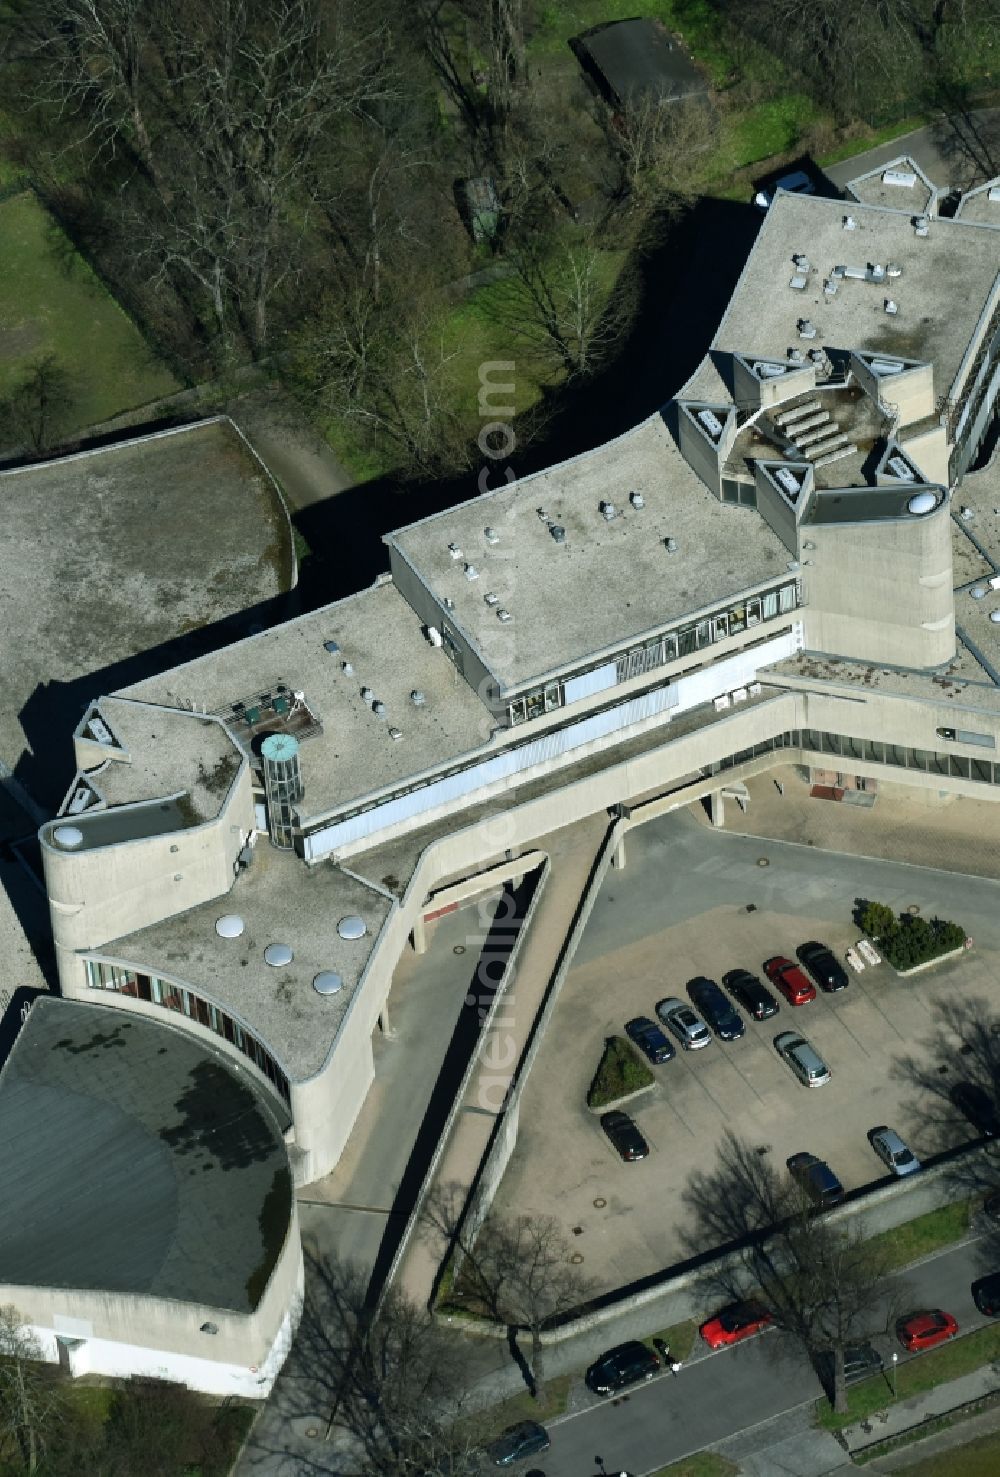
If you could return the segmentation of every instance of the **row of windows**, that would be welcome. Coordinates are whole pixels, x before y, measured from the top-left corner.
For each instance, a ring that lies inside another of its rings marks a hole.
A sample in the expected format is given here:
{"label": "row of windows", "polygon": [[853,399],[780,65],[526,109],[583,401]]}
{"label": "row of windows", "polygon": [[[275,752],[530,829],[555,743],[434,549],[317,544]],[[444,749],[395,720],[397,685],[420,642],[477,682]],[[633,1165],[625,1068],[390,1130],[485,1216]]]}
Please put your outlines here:
{"label": "row of windows", "polygon": [[759,755],[783,748],[801,749],[861,762],[886,764],[944,777],[959,778],[1000,785],[1000,765],[985,759],[976,759],[872,740],[864,740],[819,730],[793,730],[726,757],[716,767],[722,771]]}
{"label": "row of windows", "polygon": [[[616,682],[621,683],[683,658],[795,609],[800,598],[794,581],[760,595],[737,603],[705,619],[687,624],[632,648],[618,659],[616,665]],[[514,727],[564,705],[564,691],[562,683],[550,683],[519,698],[508,706],[508,722]]]}
{"label": "row of windows", "polygon": [[258,1040],[224,1012],[187,989],[156,977],[100,961],[86,960],[88,986],[112,991],[158,1005],[186,1016],[207,1027],[236,1047],[265,1074],[285,1101],[291,1101],[287,1078]]}

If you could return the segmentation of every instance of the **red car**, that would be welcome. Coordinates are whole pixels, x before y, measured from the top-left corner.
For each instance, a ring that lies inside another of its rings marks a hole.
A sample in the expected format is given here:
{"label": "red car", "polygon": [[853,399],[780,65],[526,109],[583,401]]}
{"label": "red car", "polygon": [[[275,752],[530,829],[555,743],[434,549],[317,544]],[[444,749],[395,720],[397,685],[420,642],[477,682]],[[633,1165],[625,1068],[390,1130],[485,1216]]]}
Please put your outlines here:
{"label": "red car", "polygon": [[914,1312],[897,1321],[896,1334],[903,1347],[911,1352],[927,1350],[956,1336],[959,1330],[956,1318],[939,1308]]}
{"label": "red car", "polygon": [[815,986],[794,962],[782,956],[775,956],[764,963],[764,971],[768,978],[792,1006],[798,1006],[816,1000],[817,991]]}
{"label": "red car", "polygon": [[773,1315],[759,1304],[752,1302],[740,1302],[728,1306],[701,1326],[700,1333],[705,1342],[713,1349],[730,1346],[761,1331],[773,1322]]}

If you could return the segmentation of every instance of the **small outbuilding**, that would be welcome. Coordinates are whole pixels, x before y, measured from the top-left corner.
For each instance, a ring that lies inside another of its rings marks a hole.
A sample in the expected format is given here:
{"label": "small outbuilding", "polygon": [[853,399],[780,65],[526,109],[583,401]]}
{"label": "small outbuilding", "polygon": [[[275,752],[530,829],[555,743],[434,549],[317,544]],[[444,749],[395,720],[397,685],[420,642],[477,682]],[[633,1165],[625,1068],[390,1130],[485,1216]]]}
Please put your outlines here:
{"label": "small outbuilding", "polygon": [[677,41],[657,22],[648,18],[633,18],[600,26],[576,38],[571,44],[585,71],[590,75],[610,106],[616,109],[649,98],[667,102],[707,93],[707,84]]}

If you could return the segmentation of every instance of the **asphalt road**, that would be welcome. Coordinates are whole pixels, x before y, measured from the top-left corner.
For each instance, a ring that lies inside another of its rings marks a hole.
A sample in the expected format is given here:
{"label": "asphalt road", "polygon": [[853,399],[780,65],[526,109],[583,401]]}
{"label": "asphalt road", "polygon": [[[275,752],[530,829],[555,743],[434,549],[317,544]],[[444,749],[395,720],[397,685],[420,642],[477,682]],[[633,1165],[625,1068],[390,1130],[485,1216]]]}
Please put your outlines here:
{"label": "asphalt road", "polygon": [[896,138],[882,145],[825,168],[824,173],[840,187],[859,175],[884,166],[902,154],[910,154],[938,188],[969,189],[1000,169],[1000,108],[975,110],[967,120],[958,119],[953,123],[944,119]]}
{"label": "asphalt road", "polygon": [[[816,1398],[823,1392],[809,1362],[792,1336],[768,1330],[742,1345],[712,1353],[698,1339],[691,1358],[674,1377],[668,1371],[621,1397],[594,1401],[589,1407],[550,1424],[551,1446],[545,1456],[529,1464],[542,1466],[546,1477],[580,1477],[599,1470],[595,1458],[600,1455],[609,1473],[626,1471],[639,1477]],[[955,1316],[963,1333],[988,1323],[975,1309],[969,1290],[972,1280],[1000,1266],[1000,1249],[977,1236],[910,1269],[898,1279],[904,1311],[921,1307],[942,1307]],[[873,1339],[887,1361],[894,1346],[902,1362],[923,1356],[905,1354],[892,1337],[880,1336]]]}

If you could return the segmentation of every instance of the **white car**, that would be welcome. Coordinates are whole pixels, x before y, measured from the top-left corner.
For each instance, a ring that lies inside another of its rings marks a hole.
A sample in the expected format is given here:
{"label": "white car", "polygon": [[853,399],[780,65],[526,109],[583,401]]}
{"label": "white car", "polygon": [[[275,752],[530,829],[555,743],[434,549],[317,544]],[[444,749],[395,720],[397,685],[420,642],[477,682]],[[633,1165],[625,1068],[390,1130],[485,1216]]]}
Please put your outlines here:
{"label": "white car", "polygon": [[821,1086],[828,1082],[831,1076],[830,1069],[818,1053],[805,1038],[796,1032],[787,1031],[778,1034],[774,1039],[774,1045],[779,1054],[803,1084],[810,1088]]}
{"label": "white car", "polygon": [[677,1038],[686,1050],[696,1050],[707,1046],[711,1040],[711,1033],[702,1018],[687,1003],[676,997],[667,997],[657,1003],[656,1012],[660,1019]]}
{"label": "white car", "polygon": [[868,1139],[874,1151],[892,1173],[899,1178],[920,1171],[921,1163],[895,1131],[885,1125],[875,1127],[868,1132]]}

